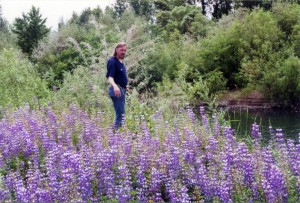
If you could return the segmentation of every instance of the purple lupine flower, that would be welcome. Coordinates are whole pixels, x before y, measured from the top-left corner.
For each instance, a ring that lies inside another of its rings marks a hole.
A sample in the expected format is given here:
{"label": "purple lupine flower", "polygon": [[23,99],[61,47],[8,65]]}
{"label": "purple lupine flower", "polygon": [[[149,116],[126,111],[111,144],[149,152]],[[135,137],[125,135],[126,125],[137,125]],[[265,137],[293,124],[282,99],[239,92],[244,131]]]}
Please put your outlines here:
{"label": "purple lupine flower", "polygon": [[53,202],[53,201],[51,197],[50,191],[44,189],[38,188],[36,192],[37,200],[37,202],[49,202],[49,203]]}
{"label": "purple lupine flower", "polygon": [[208,182],[207,193],[207,197],[210,198],[214,196],[218,196],[220,193],[220,186],[217,173],[214,169],[213,169],[208,172],[212,174],[209,175]]}
{"label": "purple lupine flower", "polygon": [[181,147],[183,151],[182,154],[184,159],[184,163],[191,164],[189,165],[194,165],[197,155],[201,153],[199,150],[200,148],[201,150],[201,143],[200,136],[198,136],[193,132],[195,131],[188,130],[185,126],[183,129],[184,131],[182,143]]}
{"label": "purple lupine flower", "polygon": [[270,146],[266,147],[268,148],[263,148],[263,153],[262,151],[263,159],[263,160],[266,166],[268,167],[273,164],[275,164],[275,162],[274,158],[272,154],[272,150]]}
{"label": "purple lupine flower", "polygon": [[186,107],[186,114],[187,116],[190,120],[194,126],[196,126],[197,120],[197,118],[195,114],[189,104],[187,104]]}
{"label": "purple lupine flower", "polygon": [[272,203],[276,201],[276,196],[275,196],[273,191],[271,185],[267,179],[263,179],[262,182],[262,186],[264,193],[265,196],[267,201],[268,202]]}
{"label": "purple lupine flower", "polygon": [[183,160],[185,164],[189,164],[191,165],[195,162],[196,158],[195,153],[193,150],[196,149],[192,147],[193,145],[194,144],[188,141],[182,141],[182,150]]}
{"label": "purple lupine flower", "polygon": [[36,192],[39,187],[41,176],[40,172],[38,168],[29,168],[26,175],[27,183],[27,189],[29,196],[31,202],[35,202],[37,201]]}
{"label": "purple lupine flower", "polygon": [[50,192],[52,201],[58,201],[62,199],[64,199],[60,196],[65,194],[59,194],[60,189],[61,191],[60,185],[61,187],[60,180],[62,179],[61,168],[61,162],[62,164],[61,158],[62,160],[61,154],[62,156],[61,151],[63,151],[63,149],[57,146],[56,145],[53,149],[48,152],[46,157],[45,158],[45,163],[48,185],[49,188],[48,189]]}
{"label": "purple lupine flower", "polygon": [[300,162],[299,153],[297,153],[296,147],[294,143],[294,140],[288,139],[287,142],[288,153],[289,159],[289,164],[292,171],[295,176],[296,176],[300,175]]}
{"label": "purple lupine flower", "polygon": [[251,134],[252,138],[256,141],[260,141],[261,139],[261,134],[260,129],[258,124],[254,123],[253,123],[251,127]]}
{"label": "purple lupine flower", "polygon": [[115,196],[114,189],[116,184],[114,176],[114,168],[113,168],[116,163],[116,160],[114,156],[114,150],[115,150],[114,146],[112,146],[109,151],[105,149],[97,154],[95,157],[96,161],[97,160],[96,164],[97,168],[96,172],[97,174],[96,179],[97,177],[98,187],[98,193],[102,196],[107,196],[108,199],[113,199]]}
{"label": "purple lupine flower", "polygon": [[0,168],[4,168],[5,164],[5,162],[3,158],[4,158],[1,153],[1,150],[0,153]]}
{"label": "purple lupine flower", "polygon": [[252,154],[249,153],[249,151],[244,143],[240,143],[237,148],[237,152],[236,159],[239,161],[236,161],[236,165],[238,169],[242,169],[243,171],[243,183],[249,188],[251,188],[253,195],[254,199],[258,199],[259,198],[258,189],[254,182],[255,180],[254,167],[253,158]]}
{"label": "purple lupine flower", "polygon": [[149,195],[148,181],[146,180],[145,173],[147,171],[144,171],[143,166],[138,166],[137,169],[136,173],[136,177],[137,181],[136,182],[136,187],[138,201],[144,202],[148,200],[147,199]]}
{"label": "purple lupine flower", "polygon": [[218,116],[215,112],[212,117],[213,119],[213,132],[214,136],[218,137],[220,135],[221,127],[220,127],[218,119]]}
{"label": "purple lupine flower", "polygon": [[[251,150],[234,139],[233,133],[230,128],[219,131],[225,136],[218,136],[218,126],[214,126],[207,131],[212,133],[212,137],[205,133],[197,126],[190,125],[193,118],[192,110],[189,115],[182,113],[176,116],[172,125],[166,124],[161,114],[153,123],[156,134],[149,130],[145,117],[138,122],[139,127],[136,133],[131,132],[129,128],[114,135],[110,131],[106,126],[108,121],[104,113],[96,118],[91,117],[76,106],[72,106],[69,113],[54,114],[51,108],[52,115],[34,112],[27,108],[19,110],[0,121],[0,167],[6,169],[2,187],[0,180],[0,201],[16,201],[15,197],[23,201],[50,202],[74,201],[91,202],[120,200],[118,201],[129,201],[133,199],[143,201],[184,201],[205,200],[212,201],[217,198],[224,202],[234,201],[233,197],[235,184],[250,195],[249,200],[263,200],[258,195],[265,195],[267,201],[283,202],[287,200],[287,186],[291,184],[283,182],[288,175],[282,172],[288,166],[296,177],[299,172],[299,164],[300,144],[295,145],[288,141],[277,146],[278,152],[275,159],[270,148],[261,148],[259,144],[253,144]],[[11,165],[19,155],[25,155],[25,164],[18,159],[17,173]],[[74,135],[78,136],[78,141],[75,147],[72,141]],[[21,181],[17,181],[18,171],[22,171]],[[132,135],[137,133],[136,137],[132,140]]]}
{"label": "purple lupine flower", "polygon": [[90,120],[85,120],[83,124],[83,139],[85,143],[91,143],[95,138],[96,140],[96,137],[97,133],[96,135],[97,128],[94,123]]}
{"label": "purple lupine flower", "polygon": [[234,148],[231,143],[227,143],[225,142],[226,145],[224,147],[225,152],[223,153],[225,153],[225,157],[224,157],[226,160],[229,168],[230,167],[234,164],[235,157]]}
{"label": "purple lupine flower", "polygon": [[212,136],[209,137],[209,142],[206,146],[205,148],[206,150],[206,157],[210,162],[214,157],[215,155],[213,154],[217,153],[218,149],[218,140],[216,139]]}
{"label": "purple lupine flower", "polygon": [[24,155],[27,157],[31,155],[34,151],[33,152],[34,147],[34,143],[35,143],[32,136],[30,136],[29,132],[26,131],[28,130],[24,130],[22,133],[22,135],[24,142]]}
{"label": "purple lupine flower", "polygon": [[175,202],[190,202],[191,200],[191,199],[188,194],[188,190],[184,185],[180,185],[182,186],[179,186],[179,190],[178,192],[179,194],[177,196],[177,201]]}
{"label": "purple lupine flower", "polygon": [[234,154],[233,156],[232,152],[233,154],[231,147],[227,147],[231,145],[226,145],[225,151],[220,153],[221,165],[221,169],[219,173],[220,177],[220,181],[219,190],[218,188],[219,193],[218,195],[222,201],[223,202],[231,202],[231,192],[233,188],[233,181],[231,169],[232,167]]}
{"label": "purple lupine flower", "polygon": [[232,189],[232,182],[231,182],[228,180],[225,180],[221,181],[219,192],[220,193],[219,196],[222,202],[232,202],[232,201],[231,197],[230,192]]}
{"label": "purple lupine flower", "polygon": [[14,181],[14,187],[15,197],[17,202],[29,202],[31,201],[29,195],[28,191],[25,186],[23,180],[22,176],[18,173],[20,172],[16,172],[16,175]]}
{"label": "purple lupine flower", "polygon": [[[16,173],[8,170],[7,174],[4,180],[4,184],[5,188],[9,191],[10,197],[11,198],[12,198],[11,193],[12,195],[14,191],[14,186],[15,182],[14,184],[16,177]],[[14,201],[12,199],[10,200]]]}
{"label": "purple lupine flower", "polygon": [[173,178],[178,177],[182,168],[182,166],[180,162],[180,155],[182,154],[182,150],[178,147],[173,147],[170,152],[170,157],[168,157],[168,165],[167,165],[169,172]]}
{"label": "purple lupine flower", "polygon": [[190,198],[188,194],[187,193],[188,190],[187,189],[180,181],[180,180],[173,179],[170,177],[165,177],[165,182],[166,192],[171,203],[172,202],[190,202]]}
{"label": "purple lupine flower", "polygon": [[46,108],[46,112],[49,120],[49,130],[51,134],[51,138],[52,136],[53,138],[56,137],[57,133],[57,125],[58,127],[57,116],[56,117],[55,113],[52,112],[52,109],[48,108]]}
{"label": "purple lupine flower", "polygon": [[288,192],[285,183],[283,175],[280,170],[277,166],[272,164],[267,172],[266,171],[262,182],[262,186],[267,202],[287,202],[288,198]]}
{"label": "purple lupine flower", "polygon": [[118,170],[116,178],[116,185],[115,190],[116,198],[118,201],[119,202],[127,202],[130,200],[131,196],[130,191],[132,190],[131,185],[132,185],[131,183],[129,171],[127,165],[124,163],[118,166]]}
{"label": "purple lupine flower", "polygon": [[78,175],[78,191],[81,195],[81,199],[84,201],[87,201],[92,199],[93,192],[92,183],[93,178],[94,180],[94,175],[92,171],[91,160],[90,162],[90,157],[92,157],[92,153],[88,150],[88,146],[84,146],[83,149],[83,156],[81,164],[79,164]]}
{"label": "purple lupine flower", "polygon": [[137,158],[135,162],[135,165],[136,169],[134,169],[136,172],[136,177],[137,197],[139,201],[147,201],[147,199],[149,195],[149,182],[146,177],[146,174],[150,167],[150,157],[154,149],[150,150],[147,148],[154,144],[152,144],[150,133],[147,127],[143,117],[142,118],[142,122],[143,138],[142,136],[138,137],[136,145]]}
{"label": "purple lupine flower", "polygon": [[63,198],[58,201],[64,201],[72,199],[76,199],[80,196],[78,192],[71,189],[75,186],[77,186],[77,176],[79,167],[80,159],[79,155],[75,153],[70,151],[67,151],[63,153],[61,163],[60,162],[62,175],[61,177],[62,179],[60,183],[60,194],[64,194],[59,197]]}
{"label": "purple lupine flower", "polygon": [[149,193],[150,197],[149,200],[151,200],[155,202],[161,202],[162,200],[161,190],[162,182],[160,172],[154,167],[152,167],[151,170],[150,174],[151,180],[149,188]]}
{"label": "purple lupine flower", "polygon": [[265,167],[264,165],[263,174],[264,179],[263,177],[262,185],[264,192],[266,198],[268,202],[274,202],[279,200],[280,202],[284,202],[287,200],[288,196],[287,189],[285,185],[284,177],[279,168],[276,164],[272,155],[272,152],[270,147],[263,149],[263,156]]}
{"label": "purple lupine flower", "polygon": [[269,129],[270,137],[273,138],[275,137],[275,132],[272,126],[269,126]]}
{"label": "purple lupine flower", "polygon": [[209,198],[213,196],[213,194],[211,194],[209,186],[209,179],[207,175],[207,170],[203,163],[203,157],[199,157],[196,159],[195,166],[195,174],[193,175],[196,182],[196,186],[200,187],[200,191],[206,196]]}
{"label": "purple lupine flower", "polygon": [[9,202],[10,198],[10,194],[8,189],[5,188],[5,181],[2,175],[0,175],[0,202]]}
{"label": "purple lupine flower", "polygon": [[206,130],[206,132],[209,132],[209,127],[210,129],[209,125],[209,121],[205,112],[205,108],[202,106],[200,106],[200,114],[202,121],[202,123]]}
{"label": "purple lupine flower", "polygon": [[276,134],[275,135],[277,144],[281,144],[284,143],[284,134],[282,133],[282,129],[276,129]]}
{"label": "purple lupine flower", "polygon": [[180,132],[178,124],[178,120],[176,119],[174,120],[174,124],[173,126],[174,130],[172,134],[171,134],[173,142],[178,143],[180,143],[181,132]]}
{"label": "purple lupine flower", "polygon": [[234,139],[234,129],[230,128],[232,127],[226,126],[225,126],[223,131],[223,135],[227,138],[227,144],[232,146],[233,145],[235,140]]}
{"label": "purple lupine flower", "polygon": [[45,151],[46,152],[50,151],[53,147],[53,140],[52,138],[48,136],[47,127],[45,126],[44,128],[40,129],[40,133],[39,131],[42,140],[42,144]]}

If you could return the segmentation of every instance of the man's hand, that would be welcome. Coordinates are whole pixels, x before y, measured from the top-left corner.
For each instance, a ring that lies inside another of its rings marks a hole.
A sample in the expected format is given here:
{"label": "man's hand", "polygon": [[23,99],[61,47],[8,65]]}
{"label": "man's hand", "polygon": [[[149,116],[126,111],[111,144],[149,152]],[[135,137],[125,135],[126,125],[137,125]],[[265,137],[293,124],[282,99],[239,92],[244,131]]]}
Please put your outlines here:
{"label": "man's hand", "polygon": [[114,87],[113,85],[115,96],[120,97],[121,96],[121,92],[120,89],[116,84]]}

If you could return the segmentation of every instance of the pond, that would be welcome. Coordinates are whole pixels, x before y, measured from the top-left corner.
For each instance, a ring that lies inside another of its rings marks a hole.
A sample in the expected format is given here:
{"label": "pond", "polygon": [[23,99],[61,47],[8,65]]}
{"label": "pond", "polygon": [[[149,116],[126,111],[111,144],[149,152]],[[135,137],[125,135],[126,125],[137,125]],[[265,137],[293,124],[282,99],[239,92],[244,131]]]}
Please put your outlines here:
{"label": "pond", "polygon": [[269,129],[271,125],[274,130],[280,128],[287,139],[292,139],[299,143],[300,123],[300,112],[290,111],[277,110],[267,109],[227,109],[227,112],[225,118],[228,121],[230,121],[231,126],[238,134],[242,136],[251,133],[251,126],[255,121],[259,126],[263,137],[267,138],[270,136]]}

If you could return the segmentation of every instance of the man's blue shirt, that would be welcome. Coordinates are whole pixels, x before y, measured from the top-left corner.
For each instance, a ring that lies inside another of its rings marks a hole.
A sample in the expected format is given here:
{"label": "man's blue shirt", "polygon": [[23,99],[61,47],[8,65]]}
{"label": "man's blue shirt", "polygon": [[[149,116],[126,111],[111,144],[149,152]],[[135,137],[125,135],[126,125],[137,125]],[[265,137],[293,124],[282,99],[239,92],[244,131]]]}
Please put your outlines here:
{"label": "man's blue shirt", "polygon": [[110,57],[110,58],[107,63],[107,72],[106,76],[107,78],[110,77],[114,78],[114,80],[116,84],[122,86],[120,87],[126,88],[127,84],[128,84],[128,80],[126,72],[126,68],[124,64],[119,61],[116,57]]}

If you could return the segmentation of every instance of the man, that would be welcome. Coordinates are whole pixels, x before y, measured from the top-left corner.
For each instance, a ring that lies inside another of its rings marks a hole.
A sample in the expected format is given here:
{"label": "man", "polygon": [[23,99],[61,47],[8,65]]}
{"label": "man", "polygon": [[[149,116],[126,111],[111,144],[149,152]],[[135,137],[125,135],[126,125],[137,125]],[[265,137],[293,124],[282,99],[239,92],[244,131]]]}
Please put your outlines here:
{"label": "man", "polygon": [[127,47],[126,43],[122,42],[121,42],[116,45],[113,56],[108,60],[107,65],[107,72],[106,76],[110,85],[109,90],[109,95],[112,99],[115,112],[115,117],[114,128],[117,129],[122,125],[123,116],[125,115],[125,95],[127,88],[128,80],[125,65],[123,64],[123,60],[125,56],[127,48]]}

